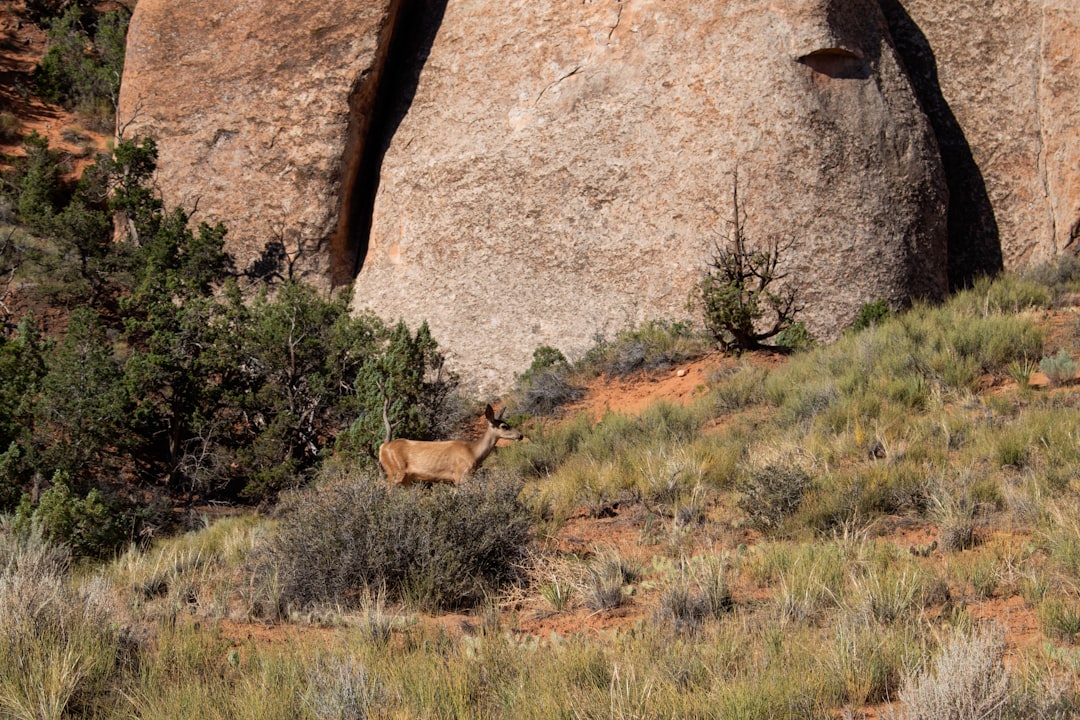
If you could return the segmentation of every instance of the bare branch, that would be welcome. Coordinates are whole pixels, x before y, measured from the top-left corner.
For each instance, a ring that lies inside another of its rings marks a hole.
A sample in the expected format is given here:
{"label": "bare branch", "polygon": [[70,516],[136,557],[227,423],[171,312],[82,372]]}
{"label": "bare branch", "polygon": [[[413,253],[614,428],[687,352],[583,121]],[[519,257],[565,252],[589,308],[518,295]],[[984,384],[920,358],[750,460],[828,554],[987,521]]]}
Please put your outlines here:
{"label": "bare branch", "polygon": [[781,240],[774,238],[756,250],[746,233],[746,212],[741,203],[739,194],[738,167],[732,173],[731,217],[725,220],[729,230],[723,242],[715,239],[713,255],[701,280],[695,290],[695,296],[703,309],[707,328],[722,345],[735,351],[767,347],[764,343],[795,324],[795,317],[802,309],[795,286],[783,283],[789,274],[781,270],[781,256],[793,247],[794,239]]}
{"label": "bare branch", "polygon": [[119,95],[117,94],[114,104],[116,122],[115,133],[115,139],[117,143],[122,142],[127,129],[142,115],[145,105],[145,101],[141,96],[137,99],[131,116],[126,122],[122,121],[119,109]]}

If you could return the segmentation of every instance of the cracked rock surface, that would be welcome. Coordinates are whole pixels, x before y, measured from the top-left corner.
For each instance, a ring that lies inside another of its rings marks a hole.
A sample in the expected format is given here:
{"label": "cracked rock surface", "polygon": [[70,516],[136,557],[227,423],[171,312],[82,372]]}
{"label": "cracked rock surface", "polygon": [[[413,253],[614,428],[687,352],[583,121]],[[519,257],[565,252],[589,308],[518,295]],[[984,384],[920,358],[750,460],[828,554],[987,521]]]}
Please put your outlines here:
{"label": "cracked rock surface", "polygon": [[646,319],[687,317],[686,297],[714,246],[728,233],[735,175],[749,239],[794,241],[783,264],[802,290],[808,327],[819,337],[833,338],[867,300],[936,297],[979,272],[1037,262],[1072,250],[1080,216],[1075,78],[1080,70],[1080,10],[1069,0],[752,0],[587,0],[358,0],[329,4],[258,0],[139,0],[132,25],[120,109],[129,134],[152,134],[160,142],[159,183],[167,204],[197,207],[196,219],[227,222],[229,247],[245,268],[271,242],[282,242],[301,275],[326,287],[355,280],[353,305],[416,324],[426,319],[457,370],[482,390],[504,390],[543,344],[575,357],[595,340]]}
{"label": "cracked rock surface", "polygon": [[865,301],[941,295],[946,289],[945,184],[934,137],[891,44],[885,21],[875,2],[749,2],[679,3],[639,0],[568,3],[449,1],[411,103],[383,158],[368,250],[357,280],[354,303],[383,315],[429,320],[433,332],[482,386],[498,389],[529,364],[535,347],[551,344],[572,357],[589,347],[598,333],[608,335],[649,318],[684,318],[688,294],[714,245],[728,233],[736,167],[747,236],[752,240],[793,239],[785,268],[801,287],[811,332],[833,337]]}

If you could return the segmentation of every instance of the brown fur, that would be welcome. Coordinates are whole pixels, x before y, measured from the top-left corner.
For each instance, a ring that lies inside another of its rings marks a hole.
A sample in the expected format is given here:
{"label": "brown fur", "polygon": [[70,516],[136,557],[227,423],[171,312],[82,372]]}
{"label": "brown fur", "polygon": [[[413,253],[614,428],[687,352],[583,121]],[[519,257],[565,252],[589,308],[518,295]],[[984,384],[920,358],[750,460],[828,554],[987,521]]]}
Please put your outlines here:
{"label": "brown fur", "polygon": [[438,482],[459,483],[475,472],[494,448],[499,438],[518,440],[522,438],[522,434],[502,421],[502,411],[497,417],[489,404],[484,411],[487,425],[484,435],[476,441],[455,440],[441,441],[420,441],[401,439],[384,442],[379,448],[379,461],[389,481],[395,485],[406,485],[416,482]]}

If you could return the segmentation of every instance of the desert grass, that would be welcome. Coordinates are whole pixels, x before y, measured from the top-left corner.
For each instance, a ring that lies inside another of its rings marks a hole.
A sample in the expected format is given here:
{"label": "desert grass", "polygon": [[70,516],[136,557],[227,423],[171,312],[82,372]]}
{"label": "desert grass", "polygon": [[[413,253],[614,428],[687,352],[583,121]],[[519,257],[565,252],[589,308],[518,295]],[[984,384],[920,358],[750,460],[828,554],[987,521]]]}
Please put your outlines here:
{"label": "desert grass", "polygon": [[[777,542],[727,557],[699,556],[676,563],[662,561],[650,571],[628,566],[617,554],[601,552],[590,562],[600,572],[619,576],[621,596],[631,582],[642,588],[653,578],[657,612],[629,630],[597,638],[587,635],[532,637],[497,628],[457,637],[423,624],[381,623],[374,633],[362,620],[319,632],[290,633],[288,642],[265,642],[225,636],[216,622],[183,613],[132,645],[133,661],[107,666],[109,691],[79,692],[76,696],[95,699],[98,717],[180,718],[473,717],[509,718],[580,717],[832,717],[835,709],[896,698],[907,672],[932,655],[942,628],[926,621],[924,611],[934,602],[915,558],[884,543],[850,538],[825,544]],[[777,602],[764,605],[743,601],[732,589],[751,576],[776,592]],[[368,606],[376,619],[396,612],[374,595]],[[1056,659],[1040,658],[1047,666],[1062,667],[1071,656],[1059,652]],[[303,620],[289,621],[302,631]]]}
{"label": "desert grass", "polygon": [[63,550],[49,546],[37,535],[21,539],[5,530],[0,537],[0,712],[3,716],[27,720],[37,719],[56,720],[80,713],[93,714],[106,693],[108,680],[113,673],[119,651],[119,632],[112,616],[108,589],[103,579],[75,586],[71,577],[69,559]]}
{"label": "desert grass", "polygon": [[231,573],[265,538],[270,526],[250,514],[212,522],[206,521],[204,529],[164,539],[147,548],[134,545],[104,568],[103,574],[117,590],[116,598],[133,618],[157,621],[183,614],[220,619],[238,612],[234,603],[238,590],[238,578]]}
{"label": "desert grass", "polygon": [[669,574],[660,595],[655,616],[658,622],[669,623],[678,632],[698,632],[707,621],[719,619],[735,608],[732,592],[732,587],[736,566],[728,557],[683,557]]}
{"label": "desert grass", "polygon": [[[765,368],[745,357],[714,377],[688,408],[661,402],[640,415],[609,413],[596,422],[586,414],[535,425],[528,442],[502,450],[470,488],[406,492],[389,499],[375,486],[332,476],[271,519],[253,515],[218,520],[195,532],[132,549],[111,563],[71,567],[63,550],[0,531],[0,648],[0,686],[0,715],[15,717],[264,718],[828,718],[856,715],[866,703],[891,703],[895,718],[1074,717],[1080,710],[1075,678],[1080,666],[1080,418],[1072,385],[1048,391],[1005,385],[1013,366],[1031,367],[1046,352],[1038,318],[1062,291],[1028,280],[980,281],[940,307],[922,306]],[[637,547],[560,550],[560,535],[569,517],[612,514],[639,529]],[[991,600],[1019,597],[1038,625],[1035,642],[1013,647],[974,610]],[[470,583],[479,571],[446,574],[463,556],[453,546],[471,528],[469,546],[509,544],[478,561],[499,560],[494,583]],[[364,563],[393,547],[409,549],[417,575],[381,576]],[[432,608],[443,602],[466,616],[441,618]],[[367,533],[375,550],[356,551],[355,539]],[[436,605],[421,598],[442,577]],[[617,361],[634,361],[632,342]],[[591,630],[569,631],[582,617]]]}

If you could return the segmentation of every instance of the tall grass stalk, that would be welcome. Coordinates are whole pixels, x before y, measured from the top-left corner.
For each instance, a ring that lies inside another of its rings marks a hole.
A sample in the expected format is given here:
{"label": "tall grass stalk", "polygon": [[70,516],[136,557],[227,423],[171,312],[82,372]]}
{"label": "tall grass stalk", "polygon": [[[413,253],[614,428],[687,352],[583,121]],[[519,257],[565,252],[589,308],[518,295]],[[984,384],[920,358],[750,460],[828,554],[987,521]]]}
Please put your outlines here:
{"label": "tall grass stalk", "polygon": [[922,609],[921,603],[924,590],[922,577],[916,570],[888,568],[871,569],[863,575],[852,578],[853,589],[852,602],[859,615],[867,620],[886,625],[905,622],[913,619],[914,613]]}
{"label": "tall grass stalk", "polygon": [[103,583],[91,583],[80,589],[73,588],[65,554],[47,545],[37,535],[26,539],[4,538],[0,565],[0,714],[22,720],[58,720],[78,711],[88,711],[103,699],[118,653],[118,633],[106,587]]}
{"label": "tall grass stalk", "polygon": [[775,596],[775,603],[781,619],[798,623],[810,622],[827,610],[838,607],[843,597],[845,581],[845,563],[842,549],[837,544],[820,545],[805,545],[799,547],[790,568],[781,573]]}
{"label": "tall grass stalk", "polygon": [[912,633],[902,629],[886,628],[857,616],[844,615],[836,622],[832,644],[823,655],[823,662],[838,678],[842,691],[841,703],[850,707],[861,707],[868,703],[880,703],[894,697],[899,688],[905,666],[920,650]]}

